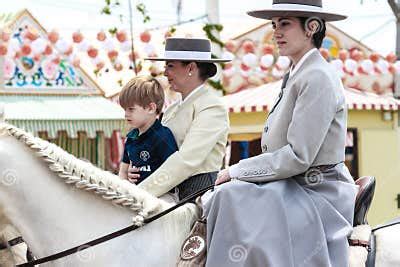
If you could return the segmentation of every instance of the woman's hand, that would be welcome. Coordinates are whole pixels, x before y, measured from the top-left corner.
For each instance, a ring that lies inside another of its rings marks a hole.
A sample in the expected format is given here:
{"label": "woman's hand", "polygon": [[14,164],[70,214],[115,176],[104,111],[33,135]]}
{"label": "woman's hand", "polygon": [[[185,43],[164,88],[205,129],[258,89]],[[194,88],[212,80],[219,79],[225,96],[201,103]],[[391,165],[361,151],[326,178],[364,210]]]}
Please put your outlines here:
{"label": "woman's hand", "polygon": [[215,185],[217,185],[227,182],[231,180],[231,177],[229,175],[229,170],[227,169],[226,169],[219,171],[219,172],[217,176],[217,178],[215,182]]}
{"label": "woman's hand", "polygon": [[132,166],[130,163],[128,170],[128,173],[127,180],[132,183],[137,183],[137,182],[140,177],[139,170],[136,166]]}

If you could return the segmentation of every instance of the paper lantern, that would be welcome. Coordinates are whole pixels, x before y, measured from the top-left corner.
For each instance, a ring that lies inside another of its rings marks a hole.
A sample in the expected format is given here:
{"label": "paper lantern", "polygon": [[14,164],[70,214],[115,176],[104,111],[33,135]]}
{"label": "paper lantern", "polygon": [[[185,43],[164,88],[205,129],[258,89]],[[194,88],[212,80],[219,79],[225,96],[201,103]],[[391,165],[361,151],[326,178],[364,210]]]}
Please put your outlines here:
{"label": "paper lantern", "polygon": [[389,64],[386,60],[380,59],[376,62],[375,66],[375,70],[377,73],[381,73],[384,74],[388,73],[389,69]]}
{"label": "paper lantern", "polygon": [[54,56],[51,61],[52,61],[52,63],[56,64],[54,65],[59,65],[61,61],[61,58],[58,56]]}
{"label": "paper lantern", "polygon": [[39,36],[37,32],[36,33],[35,29],[29,28],[25,31],[24,35],[24,39],[25,38],[31,41],[35,41]]}
{"label": "paper lantern", "polygon": [[78,43],[82,42],[83,38],[83,36],[81,32],[79,31],[75,32],[72,35],[73,42],[78,44]]}
{"label": "paper lantern", "polygon": [[374,67],[373,61],[369,59],[365,59],[367,60],[362,60],[360,64],[358,69],[360,73],[369,75],[373,73]]}
{"label": "paper lantern", "polygon": [[101,44],[102,48],[107,51],[110,51],[115,50],[115,45],[114,41],[110,38],[107,39],[103,42]]}
{"label": "paper lantern", "polygon": [[363,56],[362,52],[357,49],[353,49],[355,50],[352,50],[350,54],[350,58],[356,61],[360,61],[361,60]]}
{"label": "paper lantern", "polygon": [[380,57],[380,56],[379,54],[374,52],[375,53],[371,53],[369,57],[369,58],[373,63],[377,63],[379,61]]}
{"label": "paper lantern", "polygon": [[274,46],[270,44],[267,44],[263,46],[262,53],[265,55],[270,54],[272,55],[274,51]]}
{"label": "paper lantern", "polygon": [[231,67],[233,68],[225,69],[223,71],[223,75],[226,77],[231,77],[236,73],[236,69],[235,67]]}
{"label": "paper lantern", "polygon": [[31,43],[32,52],[35,54],[41,54],[45,51],[47,44],[47,42],[42,38],[38,38]]}
{"label": "paper lantern", "polygon": [[111,61],[115,60],[118,56],[118,51],[114,50],[113,50],[111,51],[110,51],[107,53],[108,57]]}
{"label": "paper lantern", "polygon": [[285,70],[290,66],[291,62],[289,58],[285,56],[279,56],[275,65],[278,70]]}
{"label": "paper lantern", "polygon": [[149,57],[155,53],[155,47],[150,43],[146,43],[143,48],[143,50]]}
{"label": "paper lantern", "polygon": [[281,79],[283,76],[285,72],[282,70],[275,67],[272,70],[272,76],[277,79]]}
{"label": "paper lantern", "polygon": [[247,40],[243,42],[242,47],[245,53],[254,53],[255,49],[254,43],[252,41],[248,40]]}
{"label": "paper lantern", "polygon": [[346,59],[344,63],[344,69],[346,73],[353,75],[355,71],[357,68],[357,62],[355,60],[351,59]]}
{"label": "paper lantern", "polygon": [[272,66],[272,65],[274,61],[274,56],[271,54],[267,54],[263,55],[260,59],[260,64],[262,68],[266,68],[266,69]]}
{"label": "paper lantern", "polygon": [[92,46],[91,45],[87,51],[88,56],[92,58],[96,58],[98,54],[98,49]]}
{"label": "paper lantern", "polygon": [[242,60],[244,64],[251,67],[256,65],[257,63],[257,56],[253,53],[247,53],[243,56]]}
{"label": "paper lantern", "polygon": [[343,70],[344,65],[342,60],[338,59],[336,59],[331,61],[330,60],[330,64],[333,66],[340,78],[344,77],[345,74]]}
{"label": "paper lantern", "polygon": [[6,55],[8,50],[6,45],[3,43],[1,43],[0,46],[0,56],[2,56]]}
{"label": "paper lantern", "polygon": [[101,32],[98,32],[96,37],[98,41],[102,42],[106,40],[107,37],[105,32],[103,31],[99,31]]}
{"label": "paper lantern", "polygon": [[390,63],[395,63],[397,59],[397,57],[394,53],[390,53],[386,56],[386,60]]}
{"label": "paper lantern", "polygon": [[232,53],[234,53],[234,52],[236,48],[236,42],[232,40],[227,40],[229,41],[225,42],[225,46],[224,46],[226,50]]}
{"label": "paper lantern", "polygon": [[116,38],[120,43],[121,41],[121,43],[126,41],[127,39],[127,35],[125,31],[121,30],[117,32],[116,34]]}
{"label": "paper lantern", "polygon": [[22,45],[21,48],[21,53],[24,57],[25,56],[29,55],[32,51],[32,50],[29,44],[26,43]]}
{"label": "paper lantern", "polygon": [[150,42],[151,38],[151,35],[149,31],[145,31],[140,34],[140,40],[145,43],[146,43]]}
{"label": "paper lantern", "polygon": [[8,43],[8,50],[12,53],[14,53],[20,51],[20,44],[18,40],[19,39],[13,38],[12,37]]}
{"label": "paper lantern", "polygon": [[244,78],[248,78],[250,75],[250,71],[248,70],[246,70],[242,68],[239,70],[240,75]]}
{"label": "paper lantern", "polygon": [[221,58],[233,60],[235,57],[236,56],[232,53],[228,51],[224,51],[221,56]]}
{"label": "paper lantern", "polygon": [[4,42],[8,42],[10,39],[10,33],[8,31],[3,29],[0,34],[0,39]]}
{"label": "paper lantern", "polygon": [[53,50],[51,46],[50,45],[46,45],[46,46],[43,52],[44,55],[51,55],[53,52]]}
{"label": "paper lantern", "polygon": [[59,39],[55,44],[56,48],[62,53],[66,53],[70,46],[70,45],[67,41],[63,39]]}
{"label": "paper lantern", "polygon": [[250,70],[252,68],[247,65],[243,63],[241,63],[240,66],[241,70],[246,72]]}
{"label": "paper lantern", "polygon": [[58,41],[59,37],[59,33],[57,31],[53,30],[52,31],[48,33],[48,39],[51,43],[55,44]]}
{"label": "paper lantern", "polygon": [[101,61],[96,64],[96,68],[97,70],[101,70],[103,67],[104,69],[105,63]]}
{"label": "paper lantern", "polygon": [[88,40],[84,39],[77,45],[78,50],[82,52],[86,52],[89,48],[90,46],[90,42],[89,44]]}
{"label": "paper lantern", "polygon": [[33,57],[32,57],[35,62],[40,62],[42,58],[42,55],[40,54],[34,54]]}
{"label": "paper lantern", "polygon": [[127,52],[131,50],[132,44],[130,40],[128,40],[120,44],[120,48],[123,52]]}
{"label": "paper lantern", "polygon": [[346,50],[343,49],[339,51],[339,59],[343,61],[344,62],[349,56],[349,52]]}

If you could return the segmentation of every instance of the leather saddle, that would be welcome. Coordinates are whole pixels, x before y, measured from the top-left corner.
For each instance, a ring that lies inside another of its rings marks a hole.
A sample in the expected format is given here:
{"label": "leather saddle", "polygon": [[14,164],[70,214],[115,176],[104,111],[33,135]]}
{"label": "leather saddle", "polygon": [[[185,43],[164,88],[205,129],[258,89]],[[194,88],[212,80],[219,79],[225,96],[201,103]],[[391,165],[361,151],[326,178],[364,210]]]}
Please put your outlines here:
{"label": "leather saddle", "polygon": [[[355,181],[356,184],[359,185],[359,190],[356,198],[354,216],[353,226],[368,224],[367,219],[367,213],[371,204],[373,198],[375,187],[376,181],[374,177],[370,176],[364,176]],[[368,255],[365,267],[375,267],[376,248],[375,231],[398,224],[400,224],[400,217],[389,222],[378,226],[372,229],[370,239],[367,245],[363,244],[354,244],[357,245],[365,246],[368,251]],[[350,241],[350,245],[353,245]]]}

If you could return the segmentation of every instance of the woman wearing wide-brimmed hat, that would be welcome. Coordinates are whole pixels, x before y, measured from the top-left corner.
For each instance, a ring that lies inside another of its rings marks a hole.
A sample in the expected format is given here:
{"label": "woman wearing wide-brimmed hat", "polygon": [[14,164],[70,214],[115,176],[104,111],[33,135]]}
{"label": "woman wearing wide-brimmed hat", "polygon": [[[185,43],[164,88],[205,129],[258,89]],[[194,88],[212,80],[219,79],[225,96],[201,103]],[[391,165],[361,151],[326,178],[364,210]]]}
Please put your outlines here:
{"label": "woman wearing wide-brimmed hat", "polygon": [[357,188],[344,163],[345,140],[347,115],[343,86],[340,79],[318,51],[325,34],[325,21],[343,20],[346,16],[325,12],[322,8],[322,0],[274,0],[270,9],[247,12],[251,16],[272,20],[275,41],[282,56],[288,56],[293,64],[283,80],[281,95],[270,112],[261,136],[262,154],[243,160],[218,174],[215,191],[206,193],[202,198],[208,222],[207,229],[208,257],[206,266],[283,266],[287,267],[296,266],[332,266],[343,267],[348,266],[347,252],[348,244],[347,238],[352,229],[354,205]]}
{"label": "woman wearing wide-brimmed hat", "polygon": [[[219,96],[210,88],[206,84],[207,79],[215,75],[217,70],[215,63],[231,61],[228,59],[215,59],[211,57],[211,45],[209,39],[187,38],[166,38],[164,57],[147,59],[151,60],[166,61],[165,71],[164,75],[167,77],[172,90],[181,93],[182,99],[169,106],[162,117],[162,123],[171,129],[177,143],[179,150],[173,154],[151,175],[138,185],[156,196],[160,196],[170,191],[178,192],[179,200],[196,191],[214,183],[218,172],[222,166],[229,126],[228,113]],[[128,175],[132,178],[138,178],[133,167]]]}

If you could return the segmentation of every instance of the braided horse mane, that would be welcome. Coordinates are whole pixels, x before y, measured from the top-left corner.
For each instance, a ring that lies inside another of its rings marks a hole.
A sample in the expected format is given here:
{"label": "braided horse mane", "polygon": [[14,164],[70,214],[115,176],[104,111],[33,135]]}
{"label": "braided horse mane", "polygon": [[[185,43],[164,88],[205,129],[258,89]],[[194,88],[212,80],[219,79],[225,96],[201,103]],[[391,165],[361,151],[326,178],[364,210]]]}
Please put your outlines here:
{"label": "braided horse mane", "polygon": [[50,170],[58,175],[65,183],[73,185],[80,189],[93,192],[101,196],[105,199],[134,211],[135,215],[132,222],[137,225],[141,225],[144,219],[169,207],[171,205],[166,202],[153,196],[145,191],[109,172],[100,169],[89,163],[79,159],[65,151],[56,145],[41,139],[14,126],[4,123],[0,123],[0,135],[7,134],[14,137],[32,149],[36,155],[46,162]]}

